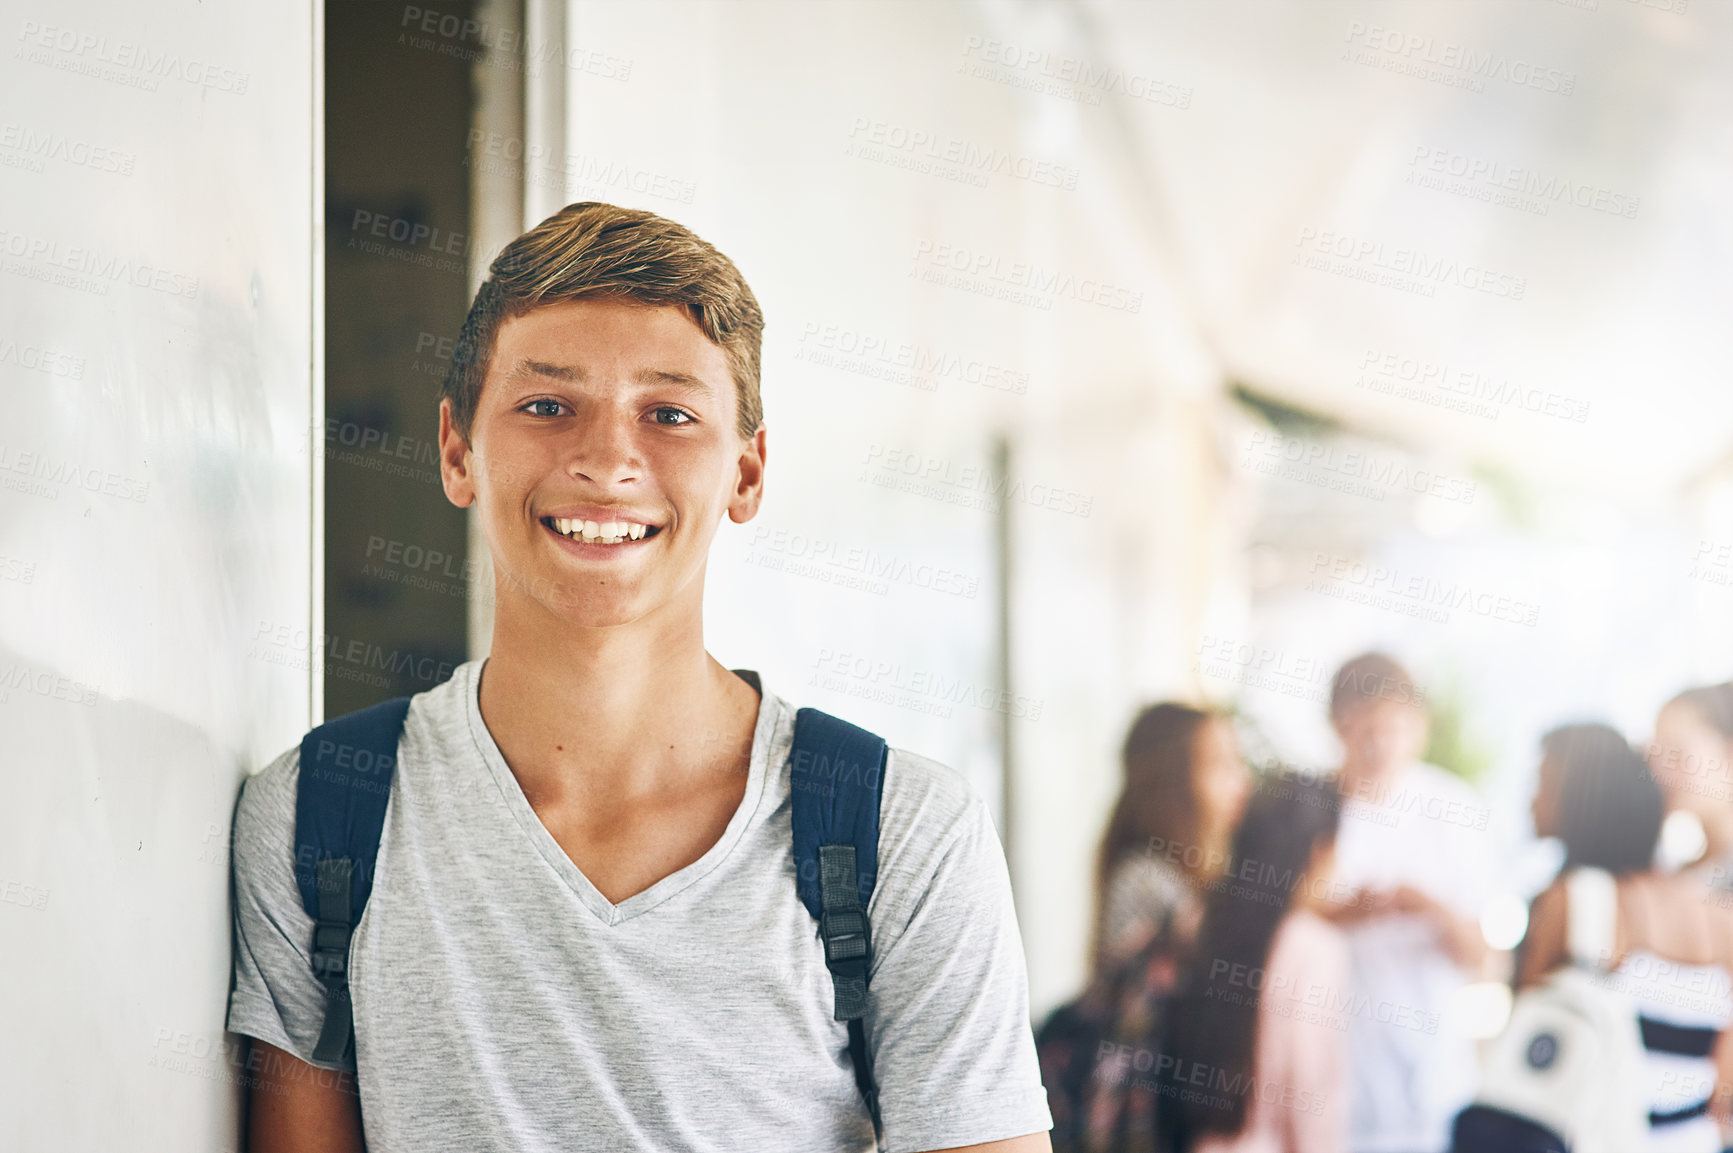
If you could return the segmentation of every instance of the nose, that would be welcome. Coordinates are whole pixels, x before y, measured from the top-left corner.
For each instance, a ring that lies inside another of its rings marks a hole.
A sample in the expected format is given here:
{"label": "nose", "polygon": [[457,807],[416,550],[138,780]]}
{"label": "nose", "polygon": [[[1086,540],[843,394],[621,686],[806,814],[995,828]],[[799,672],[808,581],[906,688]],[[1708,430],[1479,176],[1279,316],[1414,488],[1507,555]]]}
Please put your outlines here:
{"label": "nose", "polygon": [[588,481],[603,488],[636,482],[643,475],[643,460],[633,433],[635,426],[630,415],[611,407],[593,408],[586,419],[578,423],[566,447],[565,470],[574,478]]}

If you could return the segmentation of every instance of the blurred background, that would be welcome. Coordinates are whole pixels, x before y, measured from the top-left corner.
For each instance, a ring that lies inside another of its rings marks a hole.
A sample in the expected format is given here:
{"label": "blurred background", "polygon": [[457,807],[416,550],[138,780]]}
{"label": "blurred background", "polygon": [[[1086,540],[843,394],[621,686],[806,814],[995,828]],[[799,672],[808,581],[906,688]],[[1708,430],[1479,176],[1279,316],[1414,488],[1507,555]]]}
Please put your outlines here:
{"label": "blurred background", "polygon": [[[0,738],[0,1017],[20,1043],[0,1052],[0,1096],[34,1148],[220,1149],[234,1140],[235,1072],[223,1028],[227,823],[237,785],[320,718],[435,684],[488,644],[490,574],[437,480],[435,398],[472,290],[499,245],[570,200],[606,200],[686,223],[737,262],[767,313],[763,385],[772,466],[762,514],[719,533],[707,584],[710,651],[792,700],[833,711],[959,769],[990,799],[1011,866],[1037,1016],[1083,981],[1094,849],[1119,782],[1118,747],[1140,704],[1167,697],[1233,706],[1249,754],[1325,769],[1340,755],[1324,712],[1342,658],[1378,647],[1410,664],[1434,706],[1432,759],[1483,791],[1508,894],[1526,900],[1550,875],[1526,822],[1540,733],[1567,720],[1606,719],[1640,743],[1677,689],[1733,675],[1733,83],[1733,5],[1705,0],[1071,2],[436,0],[432,3],[1,2],[10,55],[0,83]],[[113,1107],[71,1116],[96,1065]]]}

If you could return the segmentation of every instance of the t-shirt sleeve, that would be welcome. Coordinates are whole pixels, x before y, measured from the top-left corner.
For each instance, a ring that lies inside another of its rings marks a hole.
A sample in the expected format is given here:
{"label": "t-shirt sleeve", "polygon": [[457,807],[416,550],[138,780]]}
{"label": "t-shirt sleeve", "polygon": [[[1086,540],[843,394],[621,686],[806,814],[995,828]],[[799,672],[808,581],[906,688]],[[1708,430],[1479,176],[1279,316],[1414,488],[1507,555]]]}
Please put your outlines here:
{"label": "t-shirt sleeve", "polygon": [[311,971],[312,920],[303,909],[293,871],[295,800],[298,777],[298,752],[291,751],[245,782],[236,810],[231,845],[235,905],[234,922],[234,980],[229,1002],[227,1025],[229,1031],[261,1040],[322,1068],[354,1070],[354,1062],[334,1063],[313,1060],[312,1053],[323,1025],[326,1000],[323,987]]}
{"label": "t-shirt sleeve", "polygon": [[[938,830],[940,842],[905,854],[923,862],[906,895],[885,910],[892,936],[877,936],[866,1026],[873,1053],[886,1144],[891,1153],[959,1147],[1049,1130],[1051,1123],[1030,1026],[1026,969],[1004,856],[983,801],[969,790],[956,819]],[[897,867],[881,861],[881,880],[897,885]],[[918,825],[908,839],[921,839]]]}

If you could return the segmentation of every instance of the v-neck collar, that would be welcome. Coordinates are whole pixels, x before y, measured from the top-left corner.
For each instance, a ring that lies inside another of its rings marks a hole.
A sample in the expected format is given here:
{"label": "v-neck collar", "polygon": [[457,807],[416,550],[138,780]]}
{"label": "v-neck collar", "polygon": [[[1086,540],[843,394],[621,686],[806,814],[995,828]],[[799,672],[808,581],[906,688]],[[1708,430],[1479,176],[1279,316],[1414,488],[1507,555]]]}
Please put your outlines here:
{"label": "v-neck collar", "polygon": [[610,902],[578,868],[537,816],[481,717],[478,691],[485,659],[467,668],[468,682],[462,689],[473,742],[518,824],[538,852],[581,901],[602,923],[611,927],[654,908],[712,872],[727,857],[757,814],[768,774],[767,760],[781,703],[762,688],[756,672],[742,671],[739,675],[760,692],[760,705],[754,730],[747,783],[741,801],[719,839],[700,858],[617,904]]}

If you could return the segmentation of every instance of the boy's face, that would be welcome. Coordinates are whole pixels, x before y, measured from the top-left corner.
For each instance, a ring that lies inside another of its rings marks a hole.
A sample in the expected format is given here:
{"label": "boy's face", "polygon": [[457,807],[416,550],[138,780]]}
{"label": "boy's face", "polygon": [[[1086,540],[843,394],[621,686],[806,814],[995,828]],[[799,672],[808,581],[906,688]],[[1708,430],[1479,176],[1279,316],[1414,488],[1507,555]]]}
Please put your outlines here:
{"label": "boy's face", "polygon": [[1352,702],[1331,721],[1344,747],[1345,767],[1351,766],[1361,775],[1379,777],[1397,770],[1419,756],[1425,747],[1427,734],[1427,717],[1423,710],[1411,704],[1394,700],[1369,699]]}
{"label": "boy's face", "polygon": [[496,570],[497,608],[533,602],[574,625],[601,626],[629,623],[671,606],[700,611],[707,551],[723,514],[740,523],[755,515],[762,493],[765,447],[763,426],[749,442],[738,436],[736,390],[723,353],[680,308],[601,297],[548,305],[501,324],[467,442],[452,425],[448,401],[441,408],[442,473],[447,497],[461,507],[476,503]]}

